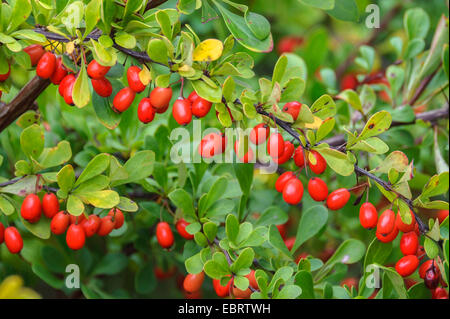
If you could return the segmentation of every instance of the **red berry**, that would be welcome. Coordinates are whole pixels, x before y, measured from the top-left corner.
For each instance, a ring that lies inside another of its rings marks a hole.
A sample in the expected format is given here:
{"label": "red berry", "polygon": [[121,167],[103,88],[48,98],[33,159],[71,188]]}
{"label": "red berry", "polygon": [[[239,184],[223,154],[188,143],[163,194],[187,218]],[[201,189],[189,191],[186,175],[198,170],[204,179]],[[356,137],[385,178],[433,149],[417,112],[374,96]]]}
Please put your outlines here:
{"label": "red berry", "polygon": [[426,261],[420,266],[419,270],[419,274],[420,278],[424,279],[426,274],[428,270],[432,269],[437,273],[440,275],[440,271],[439,268],[436,263],[433,259],[431,259]]}
{"label": "red berry", "polygon": [[285,185],[282,192],[285,202],[292,205],[297,205],[301,200],[303,196],[304,189],[302,184],[300,180],[296,178],[291,178]]}
{"label": "red berry", "polygon": [[296,237],[290,237],[286,239],[285,238],[284,242],[286,246],[289,249],[287,250],[292,250],[293,247],[295,243],[296,239]]}
{"label": "red berry", "polygon": [[294,146],[290,141],[286,141],[284,144],[284,150],[282,156],[281,156],[278,158],[273,158],[273,161],[279,165],[281,165],[285,163],[289,160],[290,160],[294,152]]}
{"label": "red berry", "polygon": [[286,236],[287,232],[286,224],[282,224],[280,225],[276,225],[277,228],[280,234],[283,239],[284,240]]}
{"label": "red berry", "polygon": [[183,287],[186,292],[192,293],[196,292],[200,290],[204,280],[204,273],[203,271],[197,274],[188,274],[185,278],[183,283]]}
{"label": "red berry", "polygon": [[191,102],[187,99],[177,99],[173,105],[172,113],[174,118],[179,125],[186,125],[190,123],[192,119]]}
{"label": "red berry", "polygon": [[285,104],[282,110],[282,111],[287,113],[291,115],[295,123],[296,119],[297,120],[302,104],[298,102],[294,101],[295,102],[290,102]]}
{"label": "red berry", "polygon": [[51,75],[50,79],[53,84],[58,85],[59,85],[68,72],[62,61],[61,57],[58,57],[56,60],[56,64],[54,73]]}
{"label": "red berry", "polygon": [[63,97],[65,101],[68,105],[74,105],[72,94],[73,92],[73,88],[76,80],[75,76],[72,80],[72,78],[70,78],[65,87]]}
{"label": "red berry", "polygon": [[350,193],[347,189],[343,188],[341,188],[334,191],[328,195],[326,204],[329,209],[334,211],[338,210],[342,208],[346,205],[350,198]]}
{"label": "red berry", "polygon": [[284,187],[289,180],[296,177],[294,173],[290,171],[287,171],[279,176],[275,184],[275,187],[277,191],[281,193],[283,191]]}
{"label": "red berry", "polygon": [[93,79],[99,79],[105,77],[106,73],[107,74],[111,67],[107,66],[104,66],[100,64],[95,60],[92,60],[88,65],[87,69],[87,73],[90,78]]}
{"label": "red berry", "polygon": [[58,89],[59,94],[64,98],[65,91],[68,85],[75,82],[76,78],[74,74],[69,74],[65,76],[60,83]]}
{"label": "red berry", "polygon": [[342,280],[340,284],[342,288],[343,287],[346,286],[351,289],[353,286],[356,290],[358,288],[359,284],[359,280],[357,278],[351,277],[350,278],[346,278],[343,280]]}
{"label": "red berry", "polygon": [[26,52],[30,57],[31,64],[32,66],[36,66],[38,63],[41,57],[45,54],[45,50],[44,49],[41,45],[35,44],[31,45],[30,45],[25,48],[24,47],[24,52]]}
{"label": "red berry", "polygon": [[81,225],[83,228],[86,235],[86,237],[91,237],[96,234],[99,228],[101,223],[101,218],[96,215],[93,214],[91,215],[81,223]]}
{"label": "red berry", "polygon": [[84,214],[82,214],[78,216],[70,215],[69,213],[70,224],[81,224],[86,218]]}
{"label": "red berry", "polygon": [[406,224],[402,221],[400,212],[397,214],[395,222],[398,229],[403,232],[406,233],[413,231],[415,228],[415,226],[416,222],[415,217],[411,210],[410,212],[412,220],[410,224]]}
{"label": "red berry", "polygon": [[4,240],[7,247],[10,252],[10,253],[14,254],[18,253],[22,250],[23,246],[23,240],[20,234],[16,228],[17,227],[10,226],[12,227],[7,227],[4,232]]}
{"label": "red berry", "polygon": [[314,173],[318,175],[323,173],[325,170],[327,166],[325,159],[323,158],[321,154],[316,151],[312,150],[311,153],[315,158],[316,159],[316,163],[314,164],[312,164],[310,160],[309,163],[308,161],[309,167]]}
{"label": "red berry", "polygon": [[385,236],[390,233],[394,230],[394,226],[396,226],[396,222],[395,224],[396,218],[395,214],[392,210],[388,209],[383,212],[380,216],[377,223],[377,232]]}
{"label": "red berry", "polygon": [[91,79],[92,86],[94,90],[99,96],[104,97],[109,97],[112,93],[113,89],[111,84],[109,80],[105,78],[102,78],[98,79]]}
{"label": "red berry", "polygon": [[122,227],[124,223],[124,219],[125,219],[124,215],[122,211],[116,208],[112,208],[108,213],[109,216],[112,216],[115,224],[114,227],[114,229],[118,229]]}
{"label": "red berry", "polygon": [[419,244],[419,240],[417,235],[416,235],[414,231],[411,232],[403,234],[400,241],[400,248],[403,255],[416,255],[418,250]]}
{"label": "red berry", "polygon": [[197,99],[199,96],[196,92],[195,90],[193,91],[189,94],[188,99],[192,102],[190,103],[194,103]]}
{"label": "red berry", "polygon": [[86,238],[85,232],[82,226],[81,225],[71,224],[68,229],[67,231],[66,238],[66,242],[69,248],[76,250],[83,248]]}
{"label": "red berry", "polygon": [[267,143],[267,151],[269,155],[273,158],[278,158],[282,156],[284,151],[284,140],[281,134],[279,133],[275,133],[270,136]]}
{"label": "red berry", "polygon": [[22,204],[21,207],[21,216],[26,220],[31,223],[35,223],[38,222],[41,216],[42,212],[42,207],[41,202],[39,198],[36,194],[29,194],[25,199]]}
{"label": "red berry", "polygon": [[438,218],[440,225],[449,215],[449,210],[439,210],[438,214]]}
{"label": "red berry", "polygon": [[127,78],[129,87],[135,92],[138,93],[144,91],[146,86],[142,83],[139,77],[139,73],[141,72],[141,68],[137,66],[132,66],[128,68],[127,73]]}
{"label": "red berry", "polygon": [[221,135],[216,133],[211,133],[207,135],[201,140],[201,141],[198,147],[198,153],[204,158],[210,158],[215,156],[224,152],[227,142],[225,135]]}
{"label": "red berry", "polygon": [[213,287],[218,297],[223,298],[227,297],[228,296],[230,292],[230,288],[232,281],[232,279],[231,278],[225,286],[222,286],[219,279],[213,279]]}
{"label": "red berry", "polygon": [[447,289],[441,288],[443,287],[439,287],[433,290],[432,291],[432,299],[449,299],[449,296],[446,290]]}
{"label": "red berry", "polygon": [[4,74],[0,74],[0,82],[6,81],[9,78],[11,69],[10,65],[8,63],[9,70],[8,68],[8,72]]}
{"label": "red berry", "polygon": [[46,79],[50,78],[55,71],[56,67],[56,57],[53,53],[49,52],[46,52],[41,58],[38,63],[36,69],[36,74],[40,77]]}
{"label": "red berry", "polygon": [[371,229],[376,227],[378,219],[378,215],[377,211],[375,207],[372,203],[366,202],[360,208],[359,218],[360,220],[361,225],[366,229]]}
{"label": "red berry", "polygon": [[[192,114],[198,118],[201,118],[207,115],[211,109],[212,103],[200,97],[199,97],[193,102],[192,103]],[[192,100],[188,98],[189,102],[190,101]]]}
{"label": "red berry", "polygon": [[178,220],[176,224],[176,228],[179,234],[184,238],[188,240],[190,240],[194,239],[194,235],[191,234],[186,231],[186,227],[190,224],[187,222],[182,218]]}
{"label": "red berry", "polygon": [[304,167],[305,163],[305,160],[303,148],[301,145],[297,147],[294,153],[294,156],[293,156],[296,166],[300,168]]}
{"label": "red berry", "polygon": [[4,241],[4,233],[5,229],[4,225],[0,222],[0,243],[1,245]]}
{"label": "red berry", "polygon": [[[243,163],[247,163],[252,162],[254,157],[253,152],[248,143],[246,145],[242,146],[244,155],[240,158],[239,157],[239,161]],[[239,151],[240,145],[239,141],[236,141],[234,146],[234,150],[237,156],[238,154],[239,156]]]}
{"label": "red berry", "polygon": [[254,127],[250,133],[249,137],[251,142],[256,145],[259,145],[265,142],[270,134],[270,128],[267,124],[261,123]]}
{"label": "red berry", "polygon": [[42,203],[42,207],[44,215],[48,218],[52,218],[59,212],[59,208],[60,208],[58,199],[55,194],[51,193],[47,193],[43,196]]}
{"label": "red berry", "polygon": [[115,110],[119,112],[123,112],[127,110],[131,105],[135,97],[135,93],[131,88],[127,87],[121,89],[115,96],[113,100],[113,106]]}
{"label": "red berry", "polygon": [[328,195],[328,189],[327,185],[322,179],[315,177],[314,177],[309,180],[308,185],[308,191],[311,197],[312,198],[316,201],[323,201],[327,199]]}
{"label": "red berry", "polygon": [[233,297],[234,295],[235,299],[247,299],[251,297],[252,292],[249,287],[245,290],[242,290],[238,288],[233,284],[233,289],[232,287],[233,293]]}
{"label": "red berry", "polygon": [[159,87],[155,87],[150,94],[150,98],[152,106],[158,111],[158,110],[163,109],[167,109],[168,106],[172,97],[173,92],[171,87],[165,88]]}
{"label": "red berry", "polygon": [[280,55],[284,53],[290,53],[295,51],[298,47],[302,45],[304,41],[302,37],[292,36],[285,36],[279,41],[277,46],[277,50],[279,54]]}
{"label": "red berry", "polygon": [[113,230],[115,226],[115,221],[114,221],[112,216],[108,215],[101,218],[101,220],[100,225],[97,231],[97,234],[100,236],[106,236],[113,231]]}
{"label": "red berry", "polygon": [[141,122],[146,124],[152,122],[155,116],[155,110],[152,106],[149,98],[143,98],[140,102],[138,106],[138,117]]}
{"label": "red berry", "polygon": [[358,81],[356,75],[352,74],[348,74],[344,76],[341,81],[341,89],[342,91],[348,89],[356,89],[356,88],[358,85]]}
{"label": "red berry", "polygon": [[156,235],[158,242],[159,243],[161,247],[168,249],[169,248],[173,245],[174,241],[174,237],[171,229],[168,223],[166,222],[159,222],[156,229]]}
{"label": "red berry", "polygon": [[403,277],[407,277],[414,273],[414,272],[417,268],[419,264],[419,262],[418,258],[414,255],[410,255],[402,257],[397,263],[396,262],[395,268],[398,274],[399,274]]}
{"label": "red berry", "polygon": [[165,270],[160,267],[156,266],[154,269],[154,273],[157,279],[166,279],[172,277],[176,272],[176,267],[174,266],[171,267],[165,271]]}
{"label": "red berry", "polygon": [[51,232],[56,235],[59,235],[64,233],[69,225],[70,221],[70,215],[62,211],[56,214],[52,219],[50,225]]}
{"label": "red berry", "polygon": [[393,231],[385,235],[380,234],[377,230],[376,235],[376,236],[378,240],[384,243],[388,243],[393,241],[394,240],[395,240],[399,233],[399,231],[397,227],[394,227]]}
{"label": "red berry", "polygon": [[435,272],[435,268],[430,268],[430,269],[426,271],[424,281],[425,285],[428,289],[432,290],[438,287],[440,280],[440,275],[436,270]]}

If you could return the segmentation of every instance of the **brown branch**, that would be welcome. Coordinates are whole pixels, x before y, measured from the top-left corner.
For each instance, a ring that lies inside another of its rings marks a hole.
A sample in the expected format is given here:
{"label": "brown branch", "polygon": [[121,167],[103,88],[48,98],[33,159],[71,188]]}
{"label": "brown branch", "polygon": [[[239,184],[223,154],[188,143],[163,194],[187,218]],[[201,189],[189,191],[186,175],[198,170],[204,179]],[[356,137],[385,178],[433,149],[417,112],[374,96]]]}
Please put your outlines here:
{"label": "brown branch", "polygon": [[392,19],[401,11],[402,5],[398,4],[391,9],[386,15],[380,24],[380,27],[375,29],[367,40],[355,45],[354,49],[344,62],[338,67],[336,71],[336,75],[337,79],[341,79],[344,74],[353,62],[353,60],[357,57],[359,48],[364,45],[372,45],[378,37],[380,33],[384,31]]}
{"label": "brown branch", "polygon": [[432,80],[439,70],[442,64],[442,62],[435,71],[423,79],[423,81],[421,82],[414,95],[408,104],[411,106],[414,106],[415,104],[421,96],[428,86],[429,84]]}
{"label": "brown branch", "polygon": [[145,11],[147,11],[151,9],[155,8],[168,1],[169,0],[149,0],[146,6]]}
{"label": "brown branch", "polygon": [[49,79],[43,79],[37,76],[36,76],[29,82],[24,86],[13,100],[8,104],[0,106],[0,132],[1,132],[12,123],[21,115],[27,111],[33,109],[37,109],[37,104],[35,104],[35,101],[42,92],[47,88],[50,83]]}

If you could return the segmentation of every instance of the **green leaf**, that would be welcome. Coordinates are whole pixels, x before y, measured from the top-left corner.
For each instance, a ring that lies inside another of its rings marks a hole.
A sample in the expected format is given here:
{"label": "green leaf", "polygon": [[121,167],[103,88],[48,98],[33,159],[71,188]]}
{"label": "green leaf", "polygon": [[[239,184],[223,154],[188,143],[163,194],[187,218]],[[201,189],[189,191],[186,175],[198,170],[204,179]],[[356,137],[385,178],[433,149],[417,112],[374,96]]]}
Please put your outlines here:
{"label": "green leaf", "polygon": [[14,0],[16,1],[12,2],[14,5],[12,9],[11,17],[10,22],[7,29],[6,30],[8,33],[13,31],[19,26],[26,21],[30,14],[32,10],[32,7],[30,1],[24,0]]}
{"label": "green leaf", "polygon": [[356,0],[340,0],[335,2],[335,7],[331,10],[327,11],[328,14],[339,20],[355,22],[358,20],[358,7],[355,1]]}
{"label": "green leaf", "polygon": [[397,95],[397,94],[403,85],[405,78],[405,72],[403,68],[399,66],[393,65],[392,65],[387,68],[386,72],[386,76],[389,82],[391,90],[391,94],[394,99]]}
{"label": "green leaf", "polygon": [[14,206],[12,205],[8,197],[0,194],[0,211],[7,216],[11,215],[15,210]]}
{"label": "green leaf", "polygon": [[217,179],[211,187],[207,194],[206,199],[203,201],[201,207],[199,204],[199,211],[201,214],[205,212],[216,202],[221,198],[223,194],[223,190],[226,189],[228,182],[226,178],[224,177],[219,177],[221,178]]}
{"label": "green leaf", "polygon": [[413,8],[407,10],[404,16],[404,27],[408,36],[408,40],[412,40],[417,38],[421,39],[425,38],[428,32],[430,25],[430,20],[427,13],[421,8]]}
{"label": "green leaf", "polygon": [[330,95],[322,95],[320,98],[315,101],[311,107],[311,112],[316,116],[324,120],[329,117],[333,117],[336,113],[336,105],[333,99]]}
{"label": "green leaf", "polygon": [[375,57],[375,50],[371,47],[366,45],[362,45],[359,50],[360,56],[355,59],[355,63],[362,67],[365,71],[369,73],[372,71]]}
{"label": "green leaf", "polygon": [[171,39],[172,34],[172,30],[171,23],[170,19],[167,13],[163,10],[159,10],[156,14],[156,19],[159,25],[164,36],[170,39]]}
{"label": "green leaf", "polygon": [[130,212],[134,212],[138,211],[139,207],[138,207],[137,203],[128,198],[120,196],[119,200],[120,200],[119,204],[116,207],[122,211]]}
{"label": "green leaf", "polygon": [[127,49],[132,49],[136,47],[136,39],[134,36],[123,31],[119,31],[115,36],[115,38],[114,39],[117,44]]}
{"label": "green leaf", "polygon": [[152,292],[156,288],[157,284],[157,282],[154,274],[153,267],[151,264],[147,264],[142,267],[140,267],[136,274],[135,279],[135,288],[138,293],[143,294],[148,294]]}
{"label": "green leaf", "polygon": [[276,64],[275,65],[272,78],[272,86],[276,84],[274,83],[281,83],[282,80],[286,71],[287,66],[288,62],[288,58],[284,55],[282,55],[278,60]]}
{"label": "green leaf", "polygon": [[348,103],[351,107],[358,111],[363,112],[362,105],[362,104],[358,95],[356,92],[350,89],[348,89],[341,92],[338,96],[337,94],[337,98],[341,99]]}
{"label": "green leaf", "polygon": [[261,216],[257,219],[256,224],[256,225],[261,226],[265,226],[273,224],[276,225],[280,225],[286,223],[288,219],[288,215],[287,214],[284,210],[277,206],[271,206],[267,208],[261,213]]}
{"label": "green leaf", "polygon": [[229,214],[226,219],[226,232],[228,240],[232,241],[231,242],[235,241],[238,235],[239,231],[239,222],[236,216],[231,214]]}
{"label": "green leaf", "polygon": [[239,183],[241,189],[243,193],[244,194],[248,196],[250,193],[250,191],[253,180],[254,165],[252,164],[244,164],[238,163],[240,164],[235,164],[233,165],[234,171]]}
{"label": "green leaf", "polygon": [[205,236],[207,237],[210,242],[213,242],[217,234],[218,228],[216,224],[212,222],[208,222],[204,224],[203,223],[203,228]]}
{"label": "green leaf", "polygon": [[422,282],[412,286],[407,292],[409,300],[410,299],[431,299],[432,295],[430,289],[429,289],[425,286],[424,282]]}
{"label": "green leaf", "polygon": [[360,135],[359,135],[358,139],[364,139],[381,134],[388,130],[392,122],[392,118],[389,112],[385,111],[381,111],[376,113],[369,119]]}
{"label": "green leaf", "polygon": [[83,202],[87,204],[91,205],[95,207],[107,209],[112,208],[116,206],[120,203],[120,199],[118,193],[114,191],[110,190],[102,190],[98,191],[92,191],[80,193],[76,193]]}
{"label": "green leaf", "polygon": [[79,216],[84,212],[85,208],[83,203],[81,199],[78,197],[74,195],[69,195],[67,202],[67,210],[71,215],[75,216]]}
{"label": "green leaf", "polygon": [[101,174],[109,167],[110,161],[110,155],[105,153],[103,153],[96,156],[91,160],[78,178],[74,186],[77,186],[86,181],[96,176]]}
{"label": "green leaf", "polygon": [[197,274],[203,271],[203,262],[201,257],[201,253],[200,252],[185,260],[185,263],[186,271],[191,274]]}
{"label": "green leaf", "polygon": [[301,288],[301,295],[298,297],[301,299],[315,299],[314,290],[314,285],[312,276],[310,272],[303,270],[298,272],[295,276],[295,284]]}
{"label": "green leaf", "polygon": [[170,193],[169,193],[168,197],[172,202],[175,206],[183,210],[184,213],[193,217],[195,217],[195,213],[193,205],[193,201],[192,196],[183,189],[175,189],[175,190]]}
{"label": "green leaf", "polygon": [[316,205],[307,209],[307,210],[303,212],[297,229],[297,233],[295,242],[293,247],[291,251],[295,252],[301,245],[314,236],[326,225],[328,218],[328,210],[324,206],[320,205]]}
{"label": "green leaf", "polygon": [[30,158],[37,159],[44,150],[44,133],[42,128],[39,125],[35,124],[28,127],[21,133],[20,137],[20,141],[23,152]]}
{"label": "green leaf", "polygon": [[335,119],[333,118],[329,118],[324,121],[323,121],[321,125],[317,131],[316,136],[316,142],[318,142],[324,139],[333,129],[335,125]]}
{"label": "green leaf", "polygon": [[269,228],[269,243],[274,247],[289,257],[292,258],[292,254],[291,253],[286,246],[286,245],[283,240],[278,229],[275,225],[271,225]]}
{"label": "green leaf", "polygon": [[57,177],[58,186],[59,186],[61,191],[67,194],[71,191],[75,183],[75,173],[73,168],[70,164],[65,166],[58,172]]}
{"label": "green leaf", "polygon": [[259,14],[248,11],[247,11],[245,15],[245,19],[246,23],[249,28],[258,39],[262,41],[263,40],[270,36],[270,24],[268,20],[263,16]]}
{"label": "green leaf", "polygon": [[89,79],[87,75],[86,66],[84,62],[83,62],[73,87],[73,91],[72,95],[74,104],[79,108],[83,108],[90,102],[91,98],[90,90],[89,85]]}
{"label": "green leaf", "polygon": [[239,270],[248,268],[252,265],[255,254],[252,248],[248,247],[241,252],[235,262],[231,265],[231,269],[233,273],[237,273]]}
{"label": "green leaf", "polygon": [[[199,0],[179,0],[177,3],[177,7],[180,12],[184,14],[188,15],[192,13],[197,9],[200,7],[201,3]],[[200,3],[200,5],[199,6],[199,1]]]}
{"label": "green leaf", "polygon": [[225,256],[222,252],[217,252],[213,254],[212,260],[207,261],[204,265],[204,270],[206,274],[210,277],[214,279],[220,279],[223,277],[231,274],[227,260]]}
{"label": "green leaf", "polygon": [[101,0],[94,0],[89,2],[86,6],[85,11],[85,25],[84,38],[93,30],[100,18],[100,10],[102,2]]}
{"label": "green leaf", "polygon": [[345,176],[349,176],[353,173],[354,169],[354,165],[349,159],[347,155],[334,149],[328,148],[316,148],[315,150],[321,154],[326,160],[328,166],[340,175]]}
{"label": "green leaf", "polygon": [[93,271],[93,275],[115,275],[119,273],[127,267],[128,263],[128,258],[124,254],[120,253],[109,253],[104,256],[96,266]]}
{"label": "green leaf", "polygon": [[278,295],[273,299],[295,299],[302,294],[302,290],[299,286],[295,285],[285,285],[281,290]]}
{"label": "green leaf", "polygon": [[209,85],[205,82],[201,80],[196,80],[190,82],[195,90],[199,96],[213,103],[221,103],[222,99],[222,90],[220,86],[214,88]]}
{"label": "green leaf", "polygon": [[332,10],[335,6],[335,0],[298,0],[302,3],[319,9],[326,10]]}
{"label": "green leaf", "polygon": [[39,162],[44,168],[48,168],[58,166],[70,160],[72,156],[72,152],[71,150],[70,143],[66,141],[62,141],[57,144],[57,146],[53,148],[45,148],[41,154],[39,158]]}
{"label": "green leaf", "polygon": [[439,246],[431,239],[427,237],[426,236],[424,243],[424,248],[427,255],[430,259],[432,259],[436,258],[439,254]]}
{"label": "green leaf", "polygon": [[147,49],[147,53],[149,56],[153,61],[167,65],[168,63],[168,50],[166,45],[163,40],[159,39],[153,39],[149,41]]}
{"label": "green leaf", "polygon": [[123,167],[128,173],[128,178],[124,179],[117,180],[112,183],[112,186],[116,186],[125,184],[134,183],[138,182],[148,177],[153,173],[155,160],[155,153],[149,150],[146,150],[137,152],[125,163]]}

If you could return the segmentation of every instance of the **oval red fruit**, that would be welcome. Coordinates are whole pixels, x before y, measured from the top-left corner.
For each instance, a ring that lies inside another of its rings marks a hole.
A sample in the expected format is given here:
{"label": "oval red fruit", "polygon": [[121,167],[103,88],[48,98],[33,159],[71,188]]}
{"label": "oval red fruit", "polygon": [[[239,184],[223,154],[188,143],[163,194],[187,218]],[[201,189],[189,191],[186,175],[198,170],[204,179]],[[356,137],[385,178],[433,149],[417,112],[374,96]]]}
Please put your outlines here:
{"label": "oval red fruit", "polygon": [[250,133],[249,137],[251,142],[256,145],[259,145],[265,142],[270,134],[270,128],[267,124],[263,123],[260,123],[254,127]]}
{"label": "oval red fruit", "polygon": [[173,105],[172,112],[174,118],[179,125],[186,125],[190,123],[192,119],[191,102],[187,99],[177,99]]}
{"label": "oval red fruit", "polygon": [[115,225],[115,221],[114,221],[112,216],[108,215],[101,218],[101,220],[100,225],[97,231],[97,234],[100,236],[106,236],[114,229]]}
{"label": "oval red fruit", "polygon": [[213,279],[213,287],[218,297],[223,298],[224,298],[228,296],[230,292],[230,288],[232,281],[232,279],[229,280],[225,286],[222,286],[219,279]]}
{"label": "oval red fruit", "polygon": [[403,277],[407,277],[414,273],[414,272],[417,268],[419,264],[419,262],[418,258],[414,255],[410,255],[402,257],[397,263],[396,262],[395,268],[398,274],[399,274]]}
{"label": "oval red fruit", "polygon": [[42,212],[42,207],[41,202],[39,198],[36,194],[31,194],[27,195],[23,202],[21,206],[21,216],[26,220],[31,223],[36,223],[40,219]]}
{"label": "oval red fruit", "polygon": [[[253,151],[247,142],[247,145],[242,146],[243,149],[241,150],[244,155],[238,160],[243,163],[248,163],[253,161],[253,156],[254,158]],[[239,141],[236,141],[234,146],[234,150],[236,155],[239,155],[239,151],[240,145]]]}
{"label": "oval red fruit", "polygon": [[65,91],[67,87],[70,83],[75,82],[76,78],[74,74],[67,74],[60,83],[58,89],[59,94],[64,98]]}
{"label": "oval red fruit", "polygon": [[283,191],[284,187],[289,180],[296,177],[294,173],[290,171],[287,171],[279,176],[275,184],[275,189],[279,192],[281,193]]}
{"label": "oval red fruit", "polygon": [[101,223],[101,218],[96,215],[93,214],[91,215],[81,223],[81,225],[83,228],[86,235],[86,237],[91,237],[96,234],[99,228]]}
{"label": "oval red fruit", "polygon": [[223,153],[226,147],[227,141],[225,135],[214,133],[210,133],[203,138],[199,144],[198,149],[198,153],[204,158],[210,158],[216,155]]}
{"label": "oval red fruit", "polygon": [[49,52],[46,52],[41,58],[38,63],[36,69],[36,74],[40,77],[46,79],[50,78],[55,71],[56,67],[56,57],[53,53]]}
{"label": "oval red fruit", "polygon": [[95,60],[92,60],[88,65],[87,69],[87,73],[90,78],[93,79],[99,79],[105,77],[106,73],[107,74],[111,67],[107,66],[104,66],[100,64]]}
{"label": "oval red fruit", "polygon": [[300,144],[295,150],[293,158],[294,158],[295,165],[300,168],[304,167],[305,163],[305,158],[303,148]]}
{"label": "oval red fruit", "polygon": [[400,241],[400,249],[404,256],[405,255],[416,255],[419,247],[419,241],[418,237],[413,230],[412,232],[406,233],[403,234]]}
{"label": "oval red fruit", "polygon": [[302,184],[300,180],[297,178],[291,178],[285,185],[282,192],[285,202],[292,205],[297,205],[301,200],[303,196],[304,189]]}
{"label": "oval red fruit", "polygon": [[47,193],[43,196],[42,203],[42,207],[44,215],[48,218],[53,218],[59,211],[60,206],[59,203],[58,199],[56,195],[52,193]]}
{"label": "oval red fruit", "polygon": [[195,90],[193,91],[189,94],[188,99],[192,102],[190,103],[194,103],[199,96],[198,95]]}
{"label": "oval red fruit", "polygon": [[312,198],[316,201],[323,201],[327,199],[328,195],[328,189],[327,185],[322,179],[315,177],[314,177],[309,180],[308,185],[308,191],[311,197]]}
{"label": "oval red fruit", "polygon": [[294,146],[290,141],[286,141],[284,144],[284,150],[282,155],[278,158],[273,158],[273,161],[279,165],[281,165],[285,163],[290,160],[294,152]]}
{"label": "oval red fruit", "polygon": [[152,122],[155,116],[155,110],[152,106],[149,98],[143,98],[140,102],[138,106],[138,117],[141,122],[145,124]]}
{"label": "oval red fruit", "polygon": [[327,199],[326,204],[329,209],[334,211],[342,208],[346,205],[350,198],[350,193],[347,189],[343,188],[341,188],[334,191],[328,195]]}
{"label": "oval red fruit", "polygon": [[297,120],[302,104],[296,101],[292,102],[290,102],[285,104],[282,110],[282,111],[291,115],[295,123],[296,119]]}
{"label": "oval red fruit", "polygon": [[183,282],[183,288],[186,292],[193,293],[199,291],[204,281],[204,273],[203,271],[197,274],[188,274],[185,278]]}
{"label": "oval red fruit", "polygon": [[108,212],[108,215],[113,217],[114,225],[114,229],[118,229],[122,227],[124,223],[125,218],[123,213],[120,209],[114,208]]}
{"label": "oval red fruit", "polygon": [[395,213],[391,210],[387,208],[380,216],[377,223],[377,232],[385,236],[393,231],[395,225],[396,217]]}
{"label": "oval red fruit", "polygon": [[51,232],[56,235],[59,235],[64,233],[69,225],[70,221],[70,219],[69,214],[66,213],[62,211],[56,214],[52,219],[50,225]]}
{"label": "oval red fruit", "polygon": [[[207,115],[212,107],[212,103],[200,97],[197,97],[193,103],[192,101],[192,114],[198,118],[201,118]],[[190,101],[192,100],[188,98],[189,102]]]}
{"label": "oval red fruit", "polygon": [[115,96],[113,100],[113,107],[116,111],[121,112],[123,112],[127,110],[131,105],[135,97],[135,93],[131,88],[127,87],[121,89]]}
{"label": "oval red fruit", "polygon": [[76,250],[83,248],[86,238],[85,232],[82,226],[81,225],[71,224],[68,229],[67,231],[66,238],[66,242],[69,248]]}
{"label": "oval red fruit", "polygon": [[129,87],[135,92],[138,93],[144,91],[146,86],[142,83],[139,77],[139,73],[141,72],[141,68],[137,66],[130,66],[127,71],[127,78]]}
{"label": "oval red fruit", "polygon": [[186,231],[186,227],[190,224],[187,222],[182,218],[178,220],[176,224],[176,228],[179,234],[184,238],[188,240],[190,240],[194,239],[194,235],[191,234]]}
{"label": "oval red fruit", "polygon": [[152,106],[157,110],[163,109],[167,109],[168,106],[172,97],[173,92],[171,87],[165,88],[159,87],[155,87],[151,92],[149,97],[151,101]]}
{"label": "oval red fruit", "polygon": [[161,247],[168,249],[169,248],[173,245],[174,241],[174,237],[171,229],[168,223],[166,222],[159,222],[156,229],[156,235],[158,242],[159,243]]}
{"label": "oval red fruit", "polygon": [[267,151],[269,155],[273,158],[278,158],[282,156],[284,151],[284,140],[281,134],[279,133],[275,133],[270,136],[267,143]]}
{"label": "oval red fruit", "polygon": [[51,75],[50,79],[53,84],[58,85],[60,84],[63,79],[67,74],[68,73],[67,69],[62,62],[61,56],[56,59],[56,64],[54,73]]}
{"label": "oval red fruit", "polygon": [[376,227],[378,219],[378,215],[377,211],[375,207],[372,203],[368,202],[365,202],[360,208],[359,217],[361,225],[366,229],[371,229]]}
{"label": "oval red fruit", "polygon": [[30,57],[31,64],[32,66],[36,66],[38,63],[41,57],[45,54],[45,50],[44,49],[41,45],[35,44],[31,45],[30,45],[25,48],[24,47],[24,52],[26,52]]}
{"label": "oval red fruit", "polygon": [[410,212],[412,220],[410,224],[408,224],[404,223],[401,217],[401,214],[399,213],[397,214],[396,219],[396,225],[399,230],[404,233],[407,233],[412,231],[416,228],[415,227],[416,222],[415,217],[411,210],[410,211]]}
{"label": "oval red fruit", "polygon": [[4,234],[4,240],[7,247],[10,252],[10,253],[14,254],[18,253],[22,250],[23,246],[23,240],[19,232],[16,228],[17,227],[10,226],[5,229]]}
{"label": "oval red fruit", "polygon": [[65,101],[68,105],[74,105],[72,94],[73,92],[73,88],[76,81],[76,80],[75,76],[74,78],[69,78],[69,80],[66,84],[64,92],[63,97]]}
{"label": "oval red fruit", "polygon": [[449,215],[449,210],[439,210],[438,214],[438,218],[440,225]]}
{"label": "oval red fruit", "polygon": [[378,240],[384,243],[388,243],[393,241],[394,240],[395,240],[399,233],[399,231],[397,227],[395,226],[393,230],[393,231],[386,235],[383,235],[378,232],[377,230],[376,235],[376,236]]}
{"label": "oval red fruit", "polygon": [[102,78],[98,79],[91,79],[91,82],[94,90],[99,96],[103,97],[107,97],[111,96],[113,89],[111,84],[109,80],[105,78]]}
{"label": "oval red fruit", "polygon": [[318,175],[322,174],[325,170],[327,166],[325,159],[323,158],[321,154],[316,151],[312,150],[311,153],[315,158],[316,162],[315,164],[312,164],[310,160],[308,163],[309,167],[314,173]]}

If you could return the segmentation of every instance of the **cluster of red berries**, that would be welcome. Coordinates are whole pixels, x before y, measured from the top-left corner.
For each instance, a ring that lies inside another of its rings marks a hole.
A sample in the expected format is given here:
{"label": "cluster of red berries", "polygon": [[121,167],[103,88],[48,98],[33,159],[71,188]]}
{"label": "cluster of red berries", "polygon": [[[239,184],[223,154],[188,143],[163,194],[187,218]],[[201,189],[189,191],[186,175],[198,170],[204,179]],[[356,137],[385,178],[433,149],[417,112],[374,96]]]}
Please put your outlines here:
{"label": "cluster of red berries", "polygon": [[124,223],[124,215],[120,209],[112,208],[105,217],[100,217],[94,214],[90,215],[87,219],[83,214],[76,217],[71,215],[64,211],[58,212],[52,219],[50,226],[51,232],[56,235],[60,235],[67,231],[66,236],[66,242],[69,248],[76,250],[83,248],[87,237],[88,238],[93,236],[96,234],[103,237],[111,233],[114,229],[118,229],[122,227]]}
{"label": "cluster of red berries", "polygon": [[[156,229],[156,237],[158,242],[161,247],[167,249],[171,248],[174,243],[174,236],[172,230],[170,226],[167,222],[158,222]],[[184,238],[188,240],[194,239],[194,235],[191,234],[186,231],[186,227],[190,224],[181,217],[176,223],[176,228],[179,234]]]}
{"label": "cluster of red berries", "polygon": [[178,124],[183,125],[187,125],[192,121],[192,116],[196,116],[198,118],[202,118],[206,116],[209,112],[211,108],[212,103],[202,98],[194,91],[192,91],[187,99],[181,97],[174,102],[172,112],[174,118]]}

